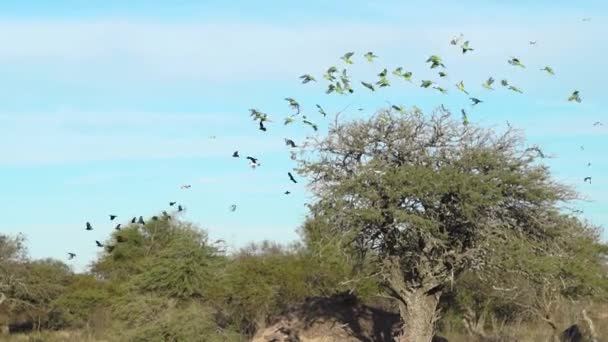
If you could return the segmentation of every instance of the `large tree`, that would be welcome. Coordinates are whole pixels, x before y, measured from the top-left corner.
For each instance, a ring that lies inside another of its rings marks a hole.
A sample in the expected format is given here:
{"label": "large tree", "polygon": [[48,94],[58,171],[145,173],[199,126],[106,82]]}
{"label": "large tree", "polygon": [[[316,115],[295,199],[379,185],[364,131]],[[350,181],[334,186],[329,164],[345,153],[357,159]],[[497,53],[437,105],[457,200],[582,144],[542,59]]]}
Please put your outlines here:
{"label": "large tree", "polygon": [[321,221],[334,233],[347,237],[358,254],[377,261],[377,269],[390,295],[397,300],[404,326],[400,341],[431,341],[434,331],[434,324],[438,318],[437,305],[443,290],[463,269],[481,267],[491,252],[490,240],[512,232],[530,241],[552,239],[552,228],[559,223],[552,219],[560,203],[575,198],[572,191],[553,181],[547,167],[538,162],[543,153],[536,149],[525,148],[523,138],[510,128],[501,134],[479,127],[458,122],[442,107],[429,116],[419,112],[397,113],[391,110],[382,110],[370,118],[340,123],[336,120],[326,137],[312,140],[298,170],[311,178],[311,188],[317,198],[311,205],[310,221]]}

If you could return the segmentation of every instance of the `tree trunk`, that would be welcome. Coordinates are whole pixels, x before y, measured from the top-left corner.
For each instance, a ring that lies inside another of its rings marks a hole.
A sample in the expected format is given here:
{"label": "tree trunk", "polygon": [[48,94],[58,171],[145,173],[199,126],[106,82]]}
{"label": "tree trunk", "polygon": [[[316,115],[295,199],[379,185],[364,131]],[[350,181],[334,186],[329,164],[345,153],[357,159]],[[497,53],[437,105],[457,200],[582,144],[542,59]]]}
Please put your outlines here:
{"label": "tree trunk", "polygon": [[436,311],[440,296],[440,292],[435,292],[431,294],[422,290],[415,290],[406,292],[399,304],[401,318],[404,324],[402,332],[398,340],[400,342],[431,342],[434,335],[434,325],[437,318]]}

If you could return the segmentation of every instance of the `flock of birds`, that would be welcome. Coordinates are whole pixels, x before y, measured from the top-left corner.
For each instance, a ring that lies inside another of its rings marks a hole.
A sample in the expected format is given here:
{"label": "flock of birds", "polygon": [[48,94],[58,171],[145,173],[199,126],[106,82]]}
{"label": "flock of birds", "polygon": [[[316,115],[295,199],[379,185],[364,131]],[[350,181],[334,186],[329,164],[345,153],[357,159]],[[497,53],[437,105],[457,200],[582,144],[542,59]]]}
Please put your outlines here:
{"label": "flock of birds", "polygon": [[[335,66],[330,66],[322,76],[328,83],[325,93],[346,95],[354,93],[353,82],[346,68],[340,70]],[[302,124],[306,125],[317,131],[319,126],[302,113],[300,104],[292,97],[283,98],[294,113],[284,119],[284,125],[293,124],[300,116]],[[361,85],[369,91],[375,92],[380,88],[391,86],[388,69],[384,68],[377,75],[379,79],[374,82],[359,81]],[[257,109],[251,108],[250,115],[260,131],[267,132],[266,123],[272,122],[267,114]],[[441,56],[431,55],[426,61],[430,68],[437,71],[439,78],[447,77],[446,67]],[[459,47],[463,55],[475,51],[469,40],[464,40],[464,36],[460,34],[449,41],[451,45]],[[472,107],[485,101],[471,95],[465,87],[464,81],[460,81],[454,85],[457,90],[468,96]],[[397,66],[390,74],[407,82],[413,83],[413,73]],[[431,88],[445,95],[449,90],[438,85],[435,81],[423,79],[419,81],[421,88]],[[509,83],[508,79],[500,79],[500,86],[519,94],[523,94],[523,89]],[[580,91],[574,90],[565,98],[570,102],[582,103]],[[514,67],[525,69],[526,67],[518,57],[510,57],[506,62]],[[340,59],[347,65],[353,65],[354,52],[347,52]],[[251,168],[255,169],[261,165],[258,158],[251,156],[245,156]],[[496,80],[490,77],[481,84],[483,88],[493,91]],[[318,81],[312,74],[304,74],[299,77],[302,84]],[[110,254],[116,246],[95,240],[96,247],[105,248]],[[379,57],[371,51],[363,54],[363,58],[370,63]],[[143,216],[131,218],[131,224],[146,225]],[[298,147],[294,140],[285,137],[284,141],[286,146],[293,149]],[[538,70],[553,76],[555,72],[552,67],[546,65]],[[465,126],[469,123],[466,109],[461,109],[462,121]],[[406,109],[402,106],[391,104],[391,109],[405,114]],[[317,109],[323,117],[327,117],[327,113],[319,104],[315,104]],[[541,158],[546,157],[538,147],[532,147],[527,150],[535,150]],[[291,172],[286,172],[290,182],[297,183],[297,181]],[[116,243],[124,242],[125,238],[116,233]],[[94,230],[90,222],[86,222],[85,231]],[[241,158],[238,149],[232,153],[232,158]],[[163,210],[162,215],[165,220],[173,217]],[[184,184],[179,187],[185,190],[191,188],[191,184]],[[591,183],[592,177],[587,176],[582,180],[587,183]],[[232,212],[236,211],[237,205],[233,204],[228,208]],[[77,255],[70,251],[67,258],[74,259]],[[186,209],[181,205],[177,205],[177,212],[181,212]],[[604,125],[598,121],[593,124],[594,128]],[[109,214],[110,221],[114,221],[118,216]],[[296,160],[295,152],[291,151],[291,159]],[[530,46],[536,46],[537,41],[529,41]],[[114,230],[121,230],[121,224],[117,224]],[[156,222],[160,218],[153,215],[152,220]],[[169,202],[169,206],[174,207],[177,202]],[[284,194],[288,196],[291,192],[288,189]],[[421,111],[417,107],[413,106],[414,111]],[[590,17],[582,20],[589,21]],[[583,145],[580,150],[585,150]],[[215,135],[209,138],[215,139]],[[591,166],[590,161],[587,166]]]}

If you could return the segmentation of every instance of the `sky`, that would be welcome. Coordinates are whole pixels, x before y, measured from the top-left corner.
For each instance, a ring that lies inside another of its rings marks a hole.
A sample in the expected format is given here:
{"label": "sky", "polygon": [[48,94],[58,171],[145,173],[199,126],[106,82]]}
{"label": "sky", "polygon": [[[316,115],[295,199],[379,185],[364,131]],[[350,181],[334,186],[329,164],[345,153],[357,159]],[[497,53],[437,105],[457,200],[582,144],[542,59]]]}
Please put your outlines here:
{"label": "sky", "polygon": [[[231,249],[265,239],[287,242],[298,240],[297,230],[307,215],[305,204],[312,199],[304,179],[293,185],[286,175],[295,166],[282,139],[289,137],[299,143],[311,130],[299,124],[285,127],[280,122],[291,112],[283,98],[295,97],[324,134],[328,121],[316,112],[315,104],[319,103],[331,114],[349,105],[341,118],[369,115],[388,102],[430,110],[442,104],[458,114],[465,107],[472,122],[502,130],[508,123],[525,131],[530,146],[536,144],[553,157],[546,160],[556,179],[575,188],[585,200],[572,204],[583,211],[582,217],[599,226],[608,226],[608,149],[608,117],[601,103],[608,74],[600,60],[608,51],[608,5],[603,1],[455,1],[309,1],[298,3],[282,1],[152,1],[86,0],[26,1],[0,1],[0,233],[25,234],[32,258],[56,257],[82,272],[100,253],[93,241],[107,239],[116,223],[126,223],[132,216],[150,216],[169,209],[168,201],[176,201],[188,208],[181,217],[207,230],[212,239],[226,239]],[[382,68],[402,66],[414,73],[414,80],[437,78],[424,62],[432,53],[442,56],[449,76],[438,82],[448,88],[448,95],[395,80],[392,87],[372,95],[357,85],[354,96],[325,95],[322,74],[329,65],[345,66],[338,58],[349,50],[356,53],[351,73],[356,80],[373,80]],[[498,81],[505,78],[525,92],[515,94],[497,84],[494,91],[483,89],[480,84],[492,75]],[[264,134],[248,116],[250,107],[268,113],[273,121]],[[475,50],[464,55],[448,41],[461,32]],[[468,99],[453,86],[461,80],[483,103],[471,108]],[[244,159],[230,158],[233,151],[259,158],[262,165],[253,171]],[[319,78],[318,84],[301,85],[297,77],[308,72]],[[581,91],[582,104],[566,101],[573,90]],[[379,59],[367,64],[360,55],[373,50]],[[506,61],[517,56],[527,68],[515,68]],[[539,70],[547,64],[556,71],[554,77]],[[67,252],[77,253],[77,259],[67,261]],[[84,231],[86,221],[93,225],[94,231]],[[582,182],[585,176],[592,176],[592,184]],[[191,189],[181,190],[181,184],[191,184]],[[108,214],[120,216],[110,223]]]}

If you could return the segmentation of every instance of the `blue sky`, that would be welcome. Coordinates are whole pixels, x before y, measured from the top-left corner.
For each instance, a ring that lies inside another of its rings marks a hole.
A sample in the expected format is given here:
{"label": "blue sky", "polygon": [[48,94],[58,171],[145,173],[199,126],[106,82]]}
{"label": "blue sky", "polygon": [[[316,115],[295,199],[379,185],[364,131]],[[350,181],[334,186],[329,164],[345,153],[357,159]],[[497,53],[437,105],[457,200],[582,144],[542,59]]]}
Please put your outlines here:
{"label": "blue sky", "polygon": [[[442,103],[457,112],[469,102],[452,85],[463,79],[469,91],[486,102],[468,110],[471,120],[500,129],[508,122],[525,130],[530,144],[539,144],[555,158],[548,160],[557,179],[576,188],[588,200],[579,204],[586,218],[597,225],[608,225],[608,181],[601,176],[608,174],[608,118],[599,101],[604,97],[605,69],[600,61],[608,47],[608,6],[600,1],[509,1],[463,1],[447,3],[443,1],[310,1],[295,4],[283,1],[75,1],[77,0],[0,2],[0,210],[2,217],[0,233],[25,233],[32,257],[54,257],[65,260],[67,250],[79,255],[70,264],[80,271],[97,256],[94,239],[103,240],[113,228],[106,215],[117,214],[122,223],[136,215],[153,215],[166,208],[171,199],[189,207],[184,217],[209,230],[211,237],[226,239],[233,248],[266,238],[286,242],[297,239],[296,230],[306,214],[304,203],[311,198],[302,181],[292,187],[285,173],[294,166],[282,141],[287,136],[299,142],[309,132],[305,127],[270,124],[268,134],[261,133],[249,117],[248,108],[258,108],[270,114],[276,124],[290,112],[283,98],[293,96],[324,129],[327,123],[317,115],[313,104],[320,103],[331,113],[351,104],[344,118],[360,115],[355,108],[363,107],[368,114],[388,101],[430,110]],[[360,54],[372,50],[381,58],[371,65],[356,57],[352,72],[355,79],[370,80],[381,68],[402,66],[414,72],[414,80],[434,77],[424,62],[431,53],[443,56],[449,77],[441,83],[449,89],[449,95],[394,81],[395,87],[371,96],[363,90],[350,97],[325,96],[322,86],[301,86],[297,77],[306,71],[319,76],[331,64],[342,65],[338,59],[346,50]],[[506,78],[524,90],[523,96],[498,88],[492,92],[480,87],[487,77]],[[464,56],[447,42],[461,32],[476,50]],[[259,157],[263,166],[253,171],[244,160],[229,158],[235,149]],[[510,56],[518,56],[528,68],[520,70],[506,64]],[[574,89],[581,90],[582,104],[570,103],[565,100]],[[557,74],[552,77],[538,70],[548,64]],[[94,232],[83,231],[86,220],[95,226]],[[581,181],[587,175],[594,177],[592,186]],[[180,190],[180,184],[193,184],[190,190]],[[232,214],[227,207],[237,203],[238,210]],[[604,127],[592,127],[595,121],[605,121]],[[291,196],[281,194],[289,188]]]}

